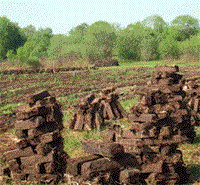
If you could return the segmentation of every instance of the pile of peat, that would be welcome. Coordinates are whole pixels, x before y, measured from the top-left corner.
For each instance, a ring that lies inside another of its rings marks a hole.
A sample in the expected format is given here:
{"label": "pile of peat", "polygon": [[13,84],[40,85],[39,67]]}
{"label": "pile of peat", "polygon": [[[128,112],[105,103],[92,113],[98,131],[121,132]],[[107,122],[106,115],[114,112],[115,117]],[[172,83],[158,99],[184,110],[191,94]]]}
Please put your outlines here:
{"label": "pile of peat", "polygon": [[105,124],[104,119],[110,120],[121,119],[119,118],[127,117],[127,113],[126,112],[123,108],[118,100],[120,95],[116,93],[114,87],[110,87],[108,88],[102,89],[97,98],[96,96],[96,99],[94,94],[89,95],[80,101],[75,107],[76,110],[68,124],[70,129],[79,130],[89,130],[94,129],[101,130]]}
{"label": "pile of peat", "polygon": [[21,106],[16,109],[16,114],[17,120],[15,123],[15,133],[18,139],[16,143],[16,148],[8,151],[3,154],[5,160],[8,164],[8,166],[4,167],[3,170],[4,175],[7,175],[12,178],[12,180],[16,182],[25,181],[38,183],[57,184],[62,177],[66,168],[66,160],[68,157],[67,153],[64,152],[63,139],[60,132],[63,128],[62,121],[62,114],[60,109],[60,105],[56,101],[55,97],[52,97],[47,91],[43,91],[28,98],[27,100],[27,104]]}

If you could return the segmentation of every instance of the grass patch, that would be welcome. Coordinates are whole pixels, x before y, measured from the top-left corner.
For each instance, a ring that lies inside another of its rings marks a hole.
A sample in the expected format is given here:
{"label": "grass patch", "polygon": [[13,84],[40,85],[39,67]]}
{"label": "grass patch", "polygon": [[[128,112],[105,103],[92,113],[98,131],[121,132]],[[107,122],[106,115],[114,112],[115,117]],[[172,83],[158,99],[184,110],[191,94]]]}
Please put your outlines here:
{"label": "grass patch", "polygon": [[72,74],[73,76],[71,80],[80,80],[82,78],[79,74],[75,74],[77,73],[73,71]]}
{"label": "grass patch", "polygon": [[[196,127],[195,129],[197,136],[195,139],[193,144],[188,143],[182,144],[179,147],[183,154],[183,160],[186,165],[187,165],[187,169],[188,169],[190,173],[190,177],[191,181],[196,182],[200,182],[200,127]],[[195,185],[199,183],[194,183]]]}
{"label": "grass patch", "polygon": [[18,79],[28,79],[30,76],[30,74],[22,74],[18,76]]}
{"label": "grass patch", "polygon": [[0,94],[1,97],[8,97],[12,95],[13,94],[14,94],[16,93],[12,90],[4,90],[4,92],[1,91]]}
{"label": "grass patch", "polygon": [[79,104],[80,99],[77,94],[72,94],[70,95],[69,95],[57,98],[57,100],[63,104],[65,106],[64,104],[72,106],[77,104],[78,102]]}
{"label": "grass patch", "polygon": [[96,77],[94,73],[90,73],[88,76],[89,79],[96,79]]}
{"label": "grass patch", "polygon": [[88,139],[92,139],[96,140],[103,139],[104,137],[103,132],[104,134],[105,130],[100,132],[100,131],[95,130],[87,131],[76,131],[69,129],[70,130],[64,129],[62,133],[62,135],[64,139],[64,148],[70,156],[70,157],[74,158],[75,157],[80,157],[90,155],[86,153],[85,153],[83,149],[82,148],[81,141],[84,140]]}
{"label": "grass patch", "polygon": [[200,63],[198,62],[190,62],[182,60],[176,60],[168,61],[164,60],[148,61],[138,61],[126,60],[128,61],[122,60],[123,61],[119,62],[119,66],[102,67],[99,68],[99,70],[114,70],[118,69],[135,68],[142,67],[153,68],[157,65],[176,65],[174,64],[181,66],[188,66],[195,65],[200,66]]}
{"label": "grass patch", "polygon": [[133,68],[144,67],[151,67],[151,68],[156,66],[157,65],[165,65],[166,63],[166,62],[162,60],[156,61],[133,61],[129,60],[131,61],[120,62],[120,65],[118,66],[102,67],[98,69],[100,70],[104,70],[119,69]]}
{"label": "grass patch", "polygon": [[4,106],[0,106],[0,115],[11,113],[13,110],[14,109],[18,106],[25,104],[21,102],[18,103],[8,104]]}
{"label": "grass patch", "polygon": [[127,111],[135,104],[138,102],[138,97],[135,97],[135,98],[122,101],[120,101],[121,104],[123,108]]}

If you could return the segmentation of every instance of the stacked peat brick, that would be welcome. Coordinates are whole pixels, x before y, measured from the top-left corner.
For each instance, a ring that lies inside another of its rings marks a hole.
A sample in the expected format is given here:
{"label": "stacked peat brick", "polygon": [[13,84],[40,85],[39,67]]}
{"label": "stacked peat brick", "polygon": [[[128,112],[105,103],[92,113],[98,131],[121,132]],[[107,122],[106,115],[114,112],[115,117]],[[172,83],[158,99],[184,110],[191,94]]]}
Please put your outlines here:
{"label": "stacked peat brick", "polygon": [[92,95],[89,95],[85,98],[78,104],[75,107],[77,110],[72,117],[72,118],[69,122],[69,127],[70,129],[79,130],[90,130],[95,128],[99,130],[100,130],[104,123],[103,115],[103,111],[102,106],[100,103],[100,99],[96,98],[95,98],[94,94],[90,94]]}
{"label": "stacked peat brick", "polygon": [[192,117],[193,120],[195,125],[199,126],[200,124],[200,76],[196,76],[194,77],[185,79],[185,83],[183,89],[186,93],[188,102],[188,107],[191,111]]}
{"label": "stacked peat brick", "polygon": [[127,113],[126,112],[121,105],[118,99],[119,99],[119,94],[115,92],[115,89],[117,88],[111,87],[109,88],[102,89],[99,95],[101,100],[101,102],[103,106],[103,116],[105,119],[112,120],[119,119],[125,117],[127,117]]}
{"label": "stacked peat brick", "polygon": [[16,145],[16,149],[5,152],[3,155],[5,159],[8,164],[8,168],[11,172],[11,178],[15,181],[20,181],[24,180],[38,183],[57,184],[62,176],[65,170],[66,160],[68,156],[63,149],[63,140],[60,133],[63,127],[62,122],[62,114],[60,109],[60,105],[56,101],[55,97],[52,97],[47,91],[43,91],[28,98],[27,100],[27,104],[21,106],[16,109],[17,120],[15,124],[16,135],[18,139]]}
{"label": "stacked peat brick", "polygon": [[105,142],[99,141],[89,140],[82,141],[83,150],[91,154],[89,156],[71,159],[68,159],[67,164],[67,168],[66,173],[71,174],[73,177],[75,182],[77,182],[81,185],[86,184],[90,184],[94,185],[101,184],[115,184],[119,182],[119,174],[122,169],[124,169],[123,165],[122,165],[115,160],[116,156],[117,156],[124,153],[124,149],[121,145],[111,142],[103,143]]}
{"label": "stacked peat brick", "polygon": [[132,120],[131,127],[127,130],[123,130],[121,135],[116,132],[110,131],[108,138],[113,139],[116,144],[119,144],[124,147],[124,151],[134,156],[137,160],[137,162],[140,168],[136,173],[134,168],[134,174],[129,168],[129,173],[122,172],[121,179],[121,183],[134,184],[131,179],[133,179],[132,174],[138,175],[138,179],[137,183],[152,185],[161,184],[167,184],[171,185],[182,182],[186,181],[187,177],[186,169],[183,162],[182,155],[181,151],[177,150],[178,144],[183,142],[187,140],[186,137],[179,135],[173,135],[172,132],[173,129],[170,122],[162,123],[168,120],[159,120],[155,114],[142,114],[141,116],[133,118],[132,115]]}
{"label": "stacked peat brick", "polygon": [[154,185],[163,184],[167,185],[180,184],[187,181],[188,175],[183,160],[181,151],[177,149],[179,144],[188,140],[192,142],[195,136],[194,127],[192,121],[191,111],[187,108],[186,93],[182,90],[184,83],[182,79],[182,75],[177,74],[178,70],[178,66],[166,67],[157,67],[157,72],[147,87],[137,88],[136,93],[140,94],[139,103],[132,108],[128,118],[131,123],[129,130],[122,130],[119,125],[111,125],[105,137],[104,141],[87,140],[82,142],[83,149],[92,155],[86,157],[70,159],[68,163],[70,167],[66,171],[74,176],[76,181],[83,185],[87,180],[92,184],[141,184]]}
{"label": "stacked peat brick", "polygon": [[111,88],[102,89],[98,97],[95,98],[95,94],[91,94],[86,97],[78,104],[74,107],[78,110],[73,114],[71,121],[70,119],[69,123],[69,127],[70,129],[79,130],[89,130],[94,129],[101,130],[101,129],[104,125],[104,120],[107,119],[118,119],[127,116],[127,114],[123,108],[120,104],[118,100],[119,96],[115,91],[115,87],[109,87]]}
{"label": "stacked peat brick", "polygon": [[136,93],[140,95],[139,102],[134,106],[131,109],[132,114],[129,115],[129,120],[131,123],[131,127],[120,135],[109,137],[116,140],[114,141],[124,146],[125,152],[134,153],[140,164],[142,173],[149,173],[148,177],[145,180],[147,184],[172,184],[184,182],[187,178],[186,168],[184,166],[181,151],[177,150],[178,144],[187,141],[193,142],[195,135],[191,112],[187,106],[187,99],[186,94],[182,89],[184,84],[184,80],[182,80],[182,75],[176,74],[179,70],[177,66],[164,66],[155,68],[157,71],[148,87],[144,87],[136,89]]}
{"label": "stacked peat brick", "polygon": [[[157,72],[155,73],[151,82],[148,87],[140,87],[136,89],[136,93],[139,94],[139,101],[136,105],[131,108],[131,112],[138,116],[142,114],[155,114],[158,118],[163,124],[172,122],[171,123],[173,127],[173,135],[179,135],[186,136],[190,142],[194,142],[193,141],[196,135],[194,129],[195,123],[191,111],[188,106],[188,97],[186,93],[183,89],[185,81],[183,78],[183,75],[177,74],[179,70],[178,66],[158,66],[156,68]],[[131,114],[130,117],[131,120]]]}
{"label": "stacked peat brick", "polygon": [[[131,184],[144,185],[152,185],[161,184],[172,185],[177,183],[181,183],[187,180],[186,168],[184,166],[182,158],[182,153],[177,149],[178,143],[185,141],[185,138],[178,136],[169,137],[165,131],[161,131],[161,134],[156,138],[154,129],[150,129],[151,135],[149,136],[141,136],[142,130],[149,130],[150,121],[147,129],[144,125],[147,123],[139,122],[140,126],[139,128],[133,123],[133,127],[128,130],[124,131],[117,125],[112,125],[108,132],[105,141],[100,141],[88,140],[82,141],[82,145],[85,152],[90,153],[90,156],[71,159],[68,159],[67,164],[67,169],[66,173],[70,174],[74,177],[74,181],[79,183],[80,185],[87,184],[94,185],[111,184],[109,185],[116,184],[127,185]],[[134,130],[135,126],[136,126],[138,131]]]}

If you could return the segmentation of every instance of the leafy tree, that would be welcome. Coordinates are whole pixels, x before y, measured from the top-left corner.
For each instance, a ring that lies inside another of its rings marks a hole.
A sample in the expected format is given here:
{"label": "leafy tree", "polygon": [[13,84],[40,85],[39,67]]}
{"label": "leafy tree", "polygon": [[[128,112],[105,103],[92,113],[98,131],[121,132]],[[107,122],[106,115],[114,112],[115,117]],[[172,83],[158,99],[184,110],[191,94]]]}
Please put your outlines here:
{"label": "leafy tree", "polygon": [[14,53],[16,53],[17,48],[21,46],[26,42],[26,38],[25,36],[21,30],[16,23],[11,22],[8,18],[4,17],[0,17],[0,57],[1,59],[5,59],[6,57],[6,55],[9,50],[13,50]]}
{"label": "leafy tree", "polygon": [[132,24],[127,26],[127,28],[118,33],[117,43],[118,55],[120,58],[127,59],[140,60],[140,54],[141,56],[140,50],[141,40],[142,42],[143,38],[148,37],[148,36],[150,33],[149,29],[146,29],[141,23],[137,23],[133,25]]}
{"label": "leafy tree", "polygon": [[83,44],[85,44],[86,48],[86,53],[84,53],[84,55],[89,61],[93,61],[100,59],[106,59],[110,57],[112,53],[112,51],[115,45],[116,40],[116,36],[115,31],[111,25],[107,22],[103,21],[99,21],[97,22],[96,22],[89,27],[88,26],[87,30]]}
{"label": "leafy tree", "polygon": [[122,30],[121,24],[117,23],[111,23],[111,25],[113,28],[116,34],[120,31]]}
{"label": "leafy tree", "polygon": [[163,60],[164,59],[170,58],[174,59],[178,59],[180,55],[180,50],[178,41],[174,40],[171,36],[167,36],[166,39],[165,39],[159,43],[159,52]]}
{"label": "leafy tree", "polygon": [[153,29],[157,32],[162,33],[164,29],[168,27],[168,25],[161,16],[160,16],[156,14],[154,15],[152,15],[143,20],[142,23],[145,27],[149,27]]}
{"label": "leafy tree", "polygon": [[84,23],[83,23],[79,25],[78,26],[71,29],[69,33],[69,36],[73,44],[81,43],[86,33],[86,29],[90,26],[88,24]]}
{"label": "leafy tree", "polygon": [[187,58],[191,58],[192,57],[198,60],[199,60],[200,50],[200,33],[197,33],[199,34],[193,36],[186,40],[182,42],[181,42],[180,46],[181,54]]}
{"label": "leafy tree", "polygon": [[82,53],[86,53],[86,49],[84,44],[82,43],[78,44],[74,44],[71,42],[71,38],[69,36],[61,35],[54,35],[51,39],[49,48],[47,51],[49,59],[58,60],[62,59],[67,60],[74,60],[74,58],[80,58],[82,55]]}
{"label": "leafy tree", "polygon": [[176,40],[181,41],[183,41],[187,39],[191,36],[197,34],[199,31],[199,20],[188,15],[183,15],[176,17],[171,23],[171,33],[173,30],[175,37],[176,35]]}
{"label": "leafy tree", "polygon": [[47,51],[48,55],[49,58],[54,59],[60,59],[63,57],[73,58],[73,56],[77,55],[81,56],[81,51],[85,34],[86,34],[86,30],[88,27],[89,26],[85,23],[84,23],[82,24],[81,24],[76,27],[72,28],[69,32],[69,36],[63,35],[62,34],[56,35],[53,36],[50,41],[50,45]]}
{"label": "leafy tree", "polygon": [[38,62],[41,57],[47,55],[47,50],[50,44],[50,40],[52,36],[52,32],[51,29],[47,28],[45,29],[41,29],[37,31],[33,34],[30,34],[26,42],[23,47],[18,48],[16,58],[18,58],[21,62],[25,63],[29,63],[30,65],[34,64],[34,60],[37,65],[38,65]]}
{"label": "leafy tree", "polygon": [[52,35],[54,36],[50,39],[50,44],[47,51],[47,56],[52,59],[57,59],[61,57],[62,56],[61,51],[62,51],[64,47],[69,46],[67,45],[72,44],[70,38],[68,36],[60,34],[56,35]]}
{"label": "leafy tree", "polygon": [[159,58],[159,54],[157,50],[158,46],[158,43],[156,38],[150,35],[149,35],[145,37],[144,37],[141,42],[140,47],[140,56],[141,54],[140,60],[144,60],[147,61],[151,60],[155,60]]}
{"label": "leafy tree", "polygon": [[180,27],[184,29],[189,27],[193,28],[197,28],[195,29],[199,28],[199,20],[189,15],[182,15],[177,17],[173,20],[172,21],[172,26]]}
{"label": "leafy tree", "polygon": [[25,34],[27,38],[30,37],[31,37],[37,32],[36,28],[32,25],[29,25],[23,28],[22,29],[23,33]]}

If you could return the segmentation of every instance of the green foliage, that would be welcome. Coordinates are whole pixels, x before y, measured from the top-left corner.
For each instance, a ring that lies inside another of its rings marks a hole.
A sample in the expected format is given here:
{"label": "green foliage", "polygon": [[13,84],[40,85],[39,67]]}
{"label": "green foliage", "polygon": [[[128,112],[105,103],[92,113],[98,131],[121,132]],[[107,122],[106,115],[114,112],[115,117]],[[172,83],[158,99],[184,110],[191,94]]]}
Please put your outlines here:
{"label": "green foliage", "polygon": [[150,35],[147,37],[143,38],[140,45],[140,49],[141,55],[140,60],[144,61],[155,60],[159,58],[159,54],[157,50],[158,45],[158,41],[157,43],[156,38]]}
{"label": "green foliage", "polygon": [[191,37],[191,38],[184,41],[180,44],[180,46],[181,54],[185,56],[190,55],[189,57],[192,56],[198,58],[199,58],[200,50],[200,33],[197,33],[199,34]]}
{"label": "green foliage", "polygon": [[84,39],[85,34],[86,36],[86,31],[89,26],[88,24],[84,23],[83,23],[79,25],[78,26],[71,29],[69,33],[69,38],[70,38],[72,43],[75,44],[80,44]]}
{"label": "green foliage", "polygon": [[118,35],[117,42],[118,56],[123,59],[127,59],[140,60],[140,44],[143,38],[144,38],[150,34],[149,30],[145,28],[142,24],[138,23],[134,25],[128,25],[128,27],[120,32]]}
{"label": "green foliage", "polygon": [[8,59],[9,58],[14,58],[15,56],[15,54],[13,50],[9,50],[6,55]]}
{"label": "green foliage", "polygon": [[153,29],[157,32],[162,33],[165,28],[168,27],[168,24],[164,21],[162,17],[156,14],[154,15],[152,15],[143,20],[142,23],[145,27],[149,27]]}
{"label": "green foliage", "polygon": [[183,15],[176,17],[169,26],[160,15],[155,14],[148,17],[142,21],[135,24],[130,24],[124,29],[117,23],[110,23],[103,21],[99,21],[89,26],[87,23],[83,23],[71,29],[67,35],[53,35],[50,28],[36,30],[34,26],[30,25],[24,28],[19,28],[17,24],[10,22],[10,20],[5,17],[0,17],[0,58],[3,59],[8,58],[11,63],[15,65],[24,65],[40,66],[40,60],[45,64],[43,57],[48,57],[47,62],[51,61],[56,63],[56,65],[60,65],[63,61],[67,64],[76,62],[76,64],[84,62],[94,62],[97,60],[109,60],[113,54],[118,54],[117,59],[123,60],[146,61],[170,58],[178,59],[180,55],[191,55],[197,58],[199,57],[199,33],[200,29],[199,24],[199,20],[189,15]]}
{"label": "green foliage", "polygon": [[25,36],[16,23],[11,22],[8,18],[4,17],[0,17],[0,58],[5,60],[7,52],[10,50],[16,51],[16,49],[24,44],[26,40],[26,38]]}
{"label": "green foliage", "polygon": [[69,60],[73,60],[73,58],[79,57],[86,52],[85,46],[83,43],[85,33],[86,35],[86,30],[88,27],[89,26],[85,23],[82,24],[77,26],[71,29],[69,33],[69,36],[58,34],[60,35],[55,35],[51,38],[50,43],[50,45],[47,51],[47,54],[50,59],[57,59],[68,58]]}
{"label": "green foliage", "polygon": [[61,51],[63,51],[65,47],[67,47],[70,43],[71,45],[71,42],[69,38],[70,37],[68,37],[64,35],[58,34],[60,35],[54,35],[50,40],[50,45],[47,51],[47,53],[48,57],[53,59],[57,59],[61,57]]}
{"label": "green foliage", "polygon": [[180,55],[180,51],[178,42],[171,37],[169,35],[167,38],[160,42],[159,46],[158,50],[159,48],[159,52],[163,60],[164,59],[170,59],[168,58],[174,59],[178,59]]}
{"label": "green foliage", "polygon": [[22,48],[21,46],[18,50],[17,48],[17,54],[16,58],[20,60],[21,62],[34,66],[39,66],[39,59],[42,57],[47,55],[47,50],[48,48],[50,43],[50,39],[52,36],[51,30],[48,28],[44,29],[41,29],[35,32],[36,33],[31,32],[31,34],[28,34],[29,36],[26,42]]}
{"label": "green foliage", "polygon": [[39,58],[36,56],[29,56],[28,61],[27,59],[27,64],[29,64],[31,66],[36,67],[40,67],[41,65],[39,61]]}
{"label": "green foliage", "polygon": [[189,28],[187,27],[195,28],[199,28],[199,20],[189,15],[182,15],[177,17],[173,20],[172,21],[172,26],[175,26],[183,28]]}
{"label": "green foliage", "polygon": [[26,27],[22,28],[23,33],[25,34],[27,38],[30,37],[31,37],[36,33],[36,29],[33,25],[29,25]]}
{"label": "green foliage", "polygon": [[199,20],[188,15],[183,15],[176,17],[171,23],[171,28],[172,28],[171,32],[174,33],[176,32],[176,40],[181,41],[183,41],[189,38],[194,35],[196,35],[199,31]]}
{"label": "green foliage", "polygon": [[82,52],[84,52],[84,48],[83,44],[69,44],[71,45],[67,45],[63,46],[60,52],[60,56],[64,57],[67,56],[69,56],[67,57],[71,60],[73,60],[73,58],[81,56]]}
{"label": "green foliage", "polygon": [[16,52],[12,51],[14,50],[9,50],[6,55],[6,56],[9,60],[14,67],[16,63]]}
{"label": "green foliage", "polygon": [[110,57],[115,44],[116,38],[115,30],[114,29],[108,22],[103,21],[100,21],[96,22],[89,27],[87,28],[85,38],[83,43],[85,44],[86,48],[86,53],[84,53],[85,58],[93,62],[96,60],[101,59],[105,59]]}

